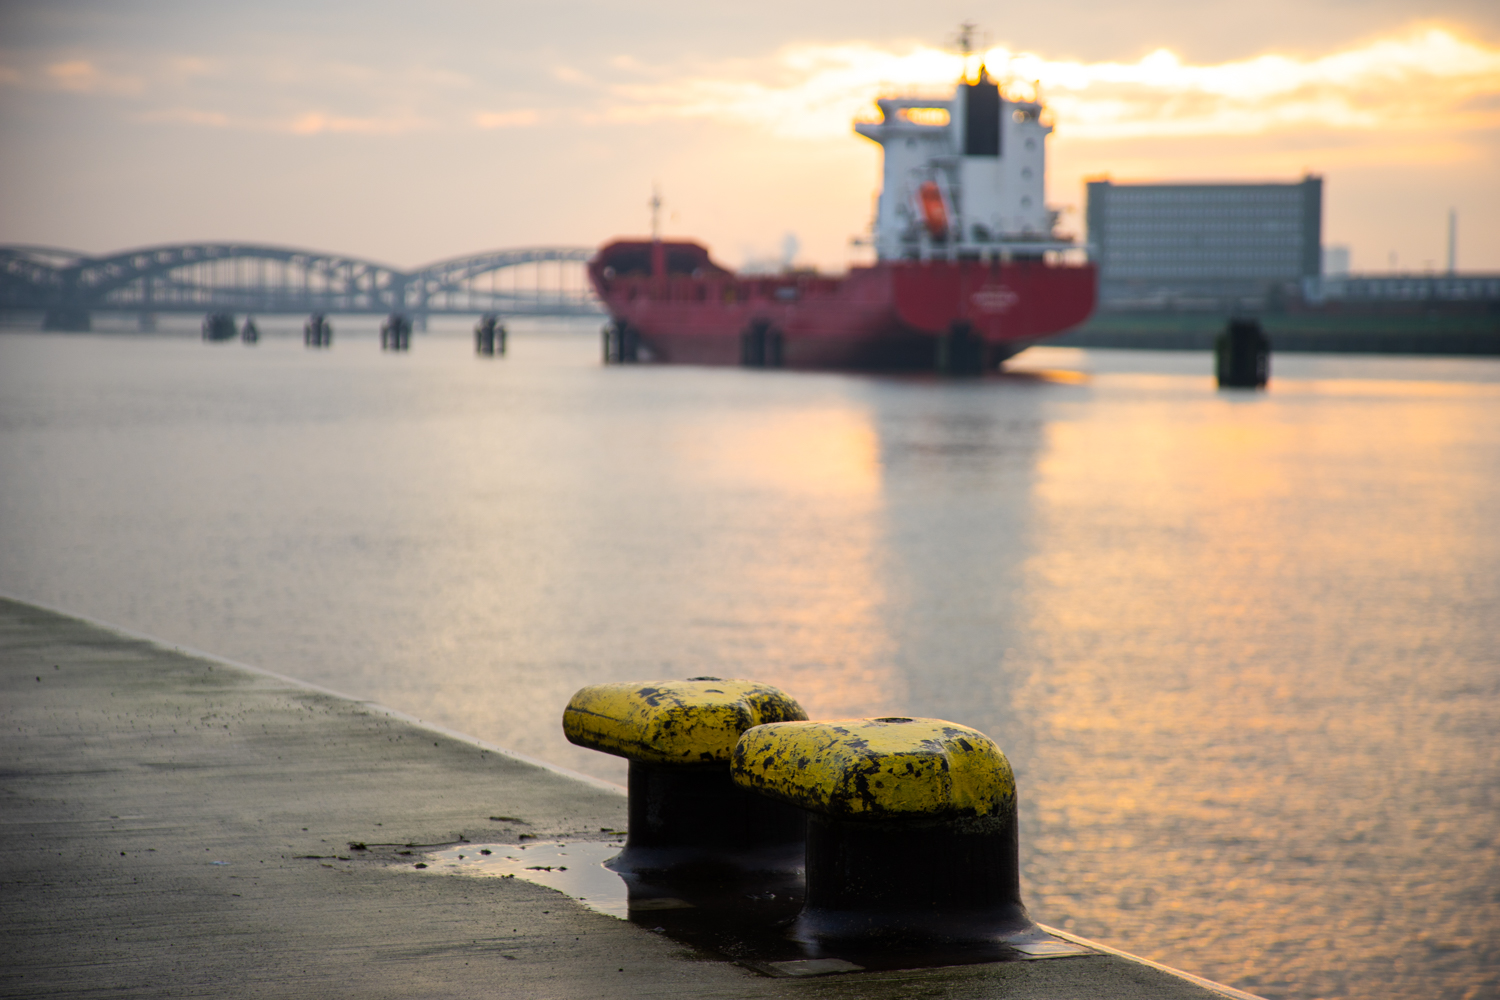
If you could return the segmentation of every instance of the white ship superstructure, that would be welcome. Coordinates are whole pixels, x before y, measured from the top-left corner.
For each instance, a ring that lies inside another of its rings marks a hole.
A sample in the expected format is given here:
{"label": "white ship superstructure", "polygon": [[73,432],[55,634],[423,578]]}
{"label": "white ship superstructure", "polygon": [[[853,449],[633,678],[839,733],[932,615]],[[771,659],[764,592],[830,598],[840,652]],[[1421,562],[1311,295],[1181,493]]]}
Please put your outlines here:
{"label": "white ship superstructure", "polygon": [[1045,206],[1046,139],[1053,127],[1043,122],[1040,101],[1008,99],[981,65],[977,80],[960,82],[951,98],[894,97],[878,99],[882,121],[856,123],[855,132],[882,145],[884,158],[883,184],[874,225],[874,245],[881,260],[982,256],[997,253],[1035,253],[1072,246],[1053,237],[1056,214]]}

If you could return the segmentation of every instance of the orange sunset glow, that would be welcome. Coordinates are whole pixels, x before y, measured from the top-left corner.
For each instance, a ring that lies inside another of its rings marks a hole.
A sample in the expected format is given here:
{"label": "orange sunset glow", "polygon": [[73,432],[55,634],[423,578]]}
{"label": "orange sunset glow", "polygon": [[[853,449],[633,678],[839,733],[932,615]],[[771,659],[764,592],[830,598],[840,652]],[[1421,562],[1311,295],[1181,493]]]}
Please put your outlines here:
{"label": "orange sunset glow", "polygon": [[[1325,242],[1350,246],[1354,270],[1422,270],[1443,260],[1447,212],[1458,213],[1461,268],[1500,268],[1500,34],[1477,10],[1378,10],[1359,23],[1313,7],[1239,26],[1239,13],[1206,8],[1186,18],[1059,10],[1055,23],[974,16],[987,39],[965,68],[946,19],[842,18],[835,7],[753,27],[683,26],[665,9],[607,29],[547,33],[551,15],[461,12],[425,19],[377,6],[328,36],[299,32],[273,14],[244,26],[252,45],[226,45],[238,15],[193,10],[171,31],[153,31],[149,18],[72,36],[39,7],[15,22],[0,50],[0,91],[8,134],[0,239],[101,250],[197,236],[252,238],[345,250],[404,264],[499,245],[598,242],[647,229],[645,202],[655,182],[663,192],[665,232],[706,242],[731,266],[773,256],[791,233],[800,248],[798,263],[836,270],[865,257],[849,242],[869,229],[880,151],[850,130],[884,92],[943,93],[981,61],[1015,96],[1041,95],[1055,124],[1046,196],[1069,232],[1082,236],[1082,181],[1093,176],[1130,180],[1293,179],[1309,172],[1327,177]],[[62,175],[43,166],[59,157],[76,163]],[[108,165],[82,153],[108,145]],[[119,181],[136,193],[126,201],[110,193]]]}

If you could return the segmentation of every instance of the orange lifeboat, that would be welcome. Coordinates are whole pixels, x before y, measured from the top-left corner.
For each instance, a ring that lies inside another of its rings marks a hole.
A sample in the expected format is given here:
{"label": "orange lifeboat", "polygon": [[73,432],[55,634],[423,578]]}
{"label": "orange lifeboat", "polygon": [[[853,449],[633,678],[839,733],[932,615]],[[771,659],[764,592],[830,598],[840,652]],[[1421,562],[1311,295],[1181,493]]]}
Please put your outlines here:
{"label": "orange lifeboat", "polygon": [[936,181],[926,181],[920,187],[918,193],[919,200],[926,227],[930,235],[935,239],[945,238],[949,230],[949,219],[945,200]]}

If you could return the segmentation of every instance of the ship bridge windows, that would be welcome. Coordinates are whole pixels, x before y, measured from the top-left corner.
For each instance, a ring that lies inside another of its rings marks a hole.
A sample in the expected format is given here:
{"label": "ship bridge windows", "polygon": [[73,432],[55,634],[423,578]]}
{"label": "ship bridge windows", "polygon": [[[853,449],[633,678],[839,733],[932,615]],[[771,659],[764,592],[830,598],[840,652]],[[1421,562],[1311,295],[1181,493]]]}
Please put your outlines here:
{"label": "ship bridge windows", "polygon": [[667,270],[668,274],[681,275],[692,275],[696,273],[701,273],[701,266],[707,255],[700,248],[684,249],[670,248],[666,254]]}
{"label": "ship bridge windows", "polygon": [[649,247],[616,249],[609,255],[606,270],[614,272],[611,277],[616,275],[625,276],[649,274],[651,269],[651,260]]}
{"label": "ship bridge windows", "polygon": [[902,107],[896,113],[897,118],[915,125],[931,127],[944,127],[950,124],[951,116],[947,108],[940,107]]}
{"label": "ship bridge windows", "polygon": [[706,249],[696,244],[684,242],[666,242],[655,244],[643,241],[621,241],[605,247],[596,259],[595,265],[602,273],[612,271],[611,277],[626,278],[650,276],[653,272],[653,258],[657,252],[661,253],[667,275],[699,277],[727,273],[712,262]]}

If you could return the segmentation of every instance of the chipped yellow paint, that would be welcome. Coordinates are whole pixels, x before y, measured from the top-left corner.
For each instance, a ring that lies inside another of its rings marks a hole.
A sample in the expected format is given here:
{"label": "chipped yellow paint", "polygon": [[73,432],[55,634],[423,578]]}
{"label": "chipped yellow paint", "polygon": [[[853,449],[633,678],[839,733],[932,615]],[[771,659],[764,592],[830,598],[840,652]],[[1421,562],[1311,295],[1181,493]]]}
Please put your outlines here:
{"label": "chipped yellow paint", "polygon": [[656,763],[695,763],[726,762],[744,730],[765,723],[807,719],[807,715],[795,700],[775,687],[746,680],[697,678],[687,680],[605,684],[585,687],[573,696],[563,715],[563,731],[572,743],[635,760]]}
{"label": "chipped yellow paint", "polygon": [[1015,793],[1014,776],[1006,756],[992,740],[974,729],[936,719],[862,719],[833,722],[790,722],[761,726],[746,732],[734,750],[731,768],[736,783],[816,812],[846,818],[987,817],[1013,805]]}

